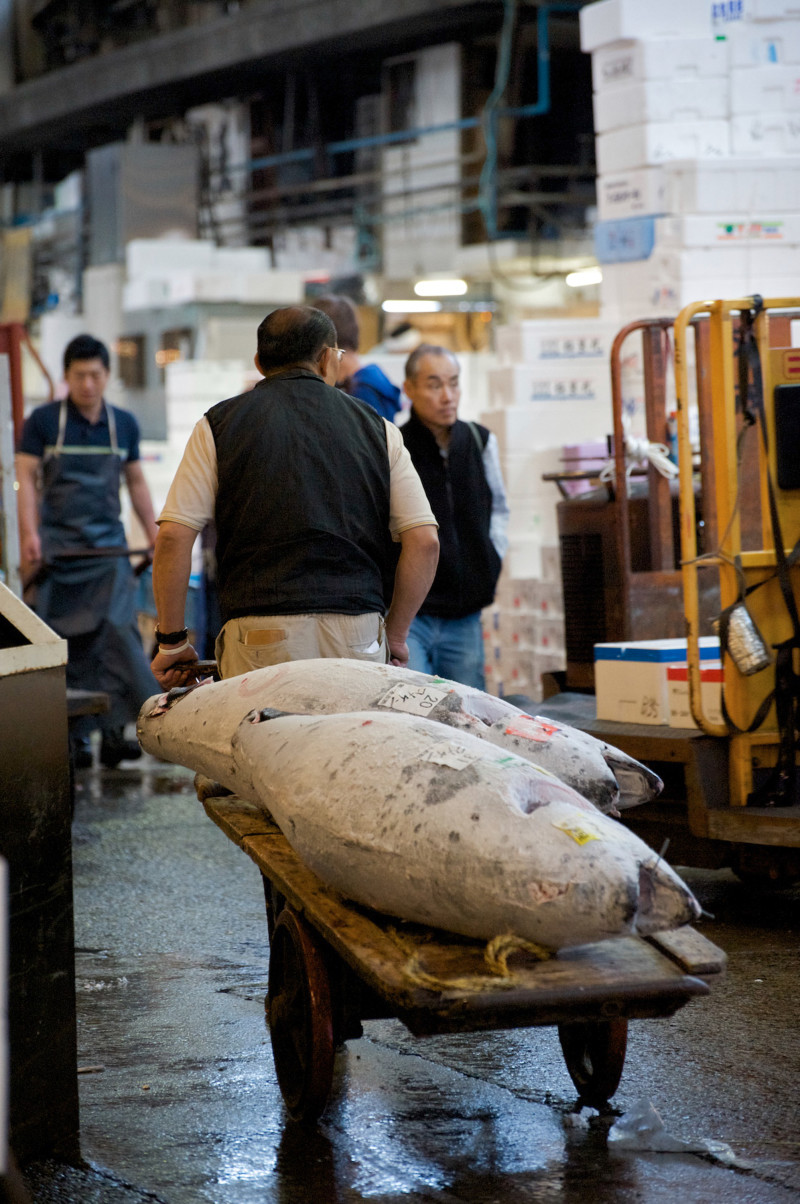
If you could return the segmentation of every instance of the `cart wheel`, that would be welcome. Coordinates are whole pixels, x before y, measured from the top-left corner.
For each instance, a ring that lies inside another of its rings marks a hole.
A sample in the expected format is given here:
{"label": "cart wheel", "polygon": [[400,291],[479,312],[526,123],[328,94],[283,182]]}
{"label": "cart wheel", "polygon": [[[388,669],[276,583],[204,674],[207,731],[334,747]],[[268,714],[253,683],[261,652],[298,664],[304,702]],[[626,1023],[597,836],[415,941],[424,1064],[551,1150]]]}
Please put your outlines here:
{"label": "cart wheel", "polygon": [[296,1121],[315,1121],[324,1109],[332,1084],[334,1049],[330,980],[319,942],[310,926],[289,906],[285,905],[277,917],[271,943],[269,966],[269,982],[266,1004],[275,1068],[280,1089],[288,1111]]}
{"label": "cart wheel", "polygon": [[567,1069],[581,1099],[594,1106],[605,1104],[614,1094],[620,1082],[626,1054],[628,1022],[625,1018],[607,1021],[577,1024],[562,1024],[558,1026],[559,1038]]}

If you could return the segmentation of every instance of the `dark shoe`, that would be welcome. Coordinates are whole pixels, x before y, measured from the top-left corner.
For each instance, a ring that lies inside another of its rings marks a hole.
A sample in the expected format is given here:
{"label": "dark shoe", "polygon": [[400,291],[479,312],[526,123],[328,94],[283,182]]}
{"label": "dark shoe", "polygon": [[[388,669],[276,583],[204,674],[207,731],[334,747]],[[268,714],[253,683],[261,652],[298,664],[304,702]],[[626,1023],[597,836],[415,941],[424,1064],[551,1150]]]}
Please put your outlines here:
{"label": "dark shoe", "polygon": [[93,764],[93,757],[90,740],[88,738],[76,738],[71,743],[73,766],[76,770],[91,768]]}
{"label": "dark shoe", "polygon": [[138,742],[125,739],[121,731],[103,732],[100,751],[100,760],[103,767],[114,768],[122,761],[135,760],[141,758],[142,752]]}

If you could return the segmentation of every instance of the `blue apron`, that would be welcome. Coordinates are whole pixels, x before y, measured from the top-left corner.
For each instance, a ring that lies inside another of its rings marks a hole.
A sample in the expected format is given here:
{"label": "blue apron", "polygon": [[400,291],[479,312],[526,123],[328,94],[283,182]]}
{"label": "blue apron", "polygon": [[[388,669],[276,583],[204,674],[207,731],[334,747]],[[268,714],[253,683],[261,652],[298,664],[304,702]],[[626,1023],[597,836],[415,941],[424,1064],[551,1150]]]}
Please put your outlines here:
{"label": "blue apron", "polygon": [[142,702],[159,689],[145,659],[135,619],[136,584],[127,556],[59,561],[55,558],[59,552],[102,547],[126,547],[126,538],[120,515],[121,458],[112,406],[104,403],[109,429],[108,447],[66,445],[67,401],[61,401],[56,446],[46,449],[43,461],[43,495],[40,526],[43,559],[48,572],[37,592],[36,611],[59,635],[70,640],[67,682],[73,688],[101,690],[111,695],[111,710],[101,726],[118,727],[135,717]]}

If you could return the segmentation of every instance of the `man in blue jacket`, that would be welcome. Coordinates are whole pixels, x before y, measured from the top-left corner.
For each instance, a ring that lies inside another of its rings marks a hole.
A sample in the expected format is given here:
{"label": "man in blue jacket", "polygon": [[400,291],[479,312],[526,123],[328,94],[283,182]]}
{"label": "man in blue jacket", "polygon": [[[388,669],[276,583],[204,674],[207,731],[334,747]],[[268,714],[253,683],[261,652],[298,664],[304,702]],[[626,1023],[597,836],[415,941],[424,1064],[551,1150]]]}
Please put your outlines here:
{"label": "man in blue jacket", "polygon": [[492,603],[507,543],[508,505],[501,473],[497,439],[486,427],[457,419],[460,391],[459,365],[454,355],[444,347],[422,344],[407,358],[404,391],[413,403],[409,419],[400,429],[411,459],[419,475],[439,527],[440,554],[435,579],[408,632],[409,668],[435,674],[484,690],[485,684],[481,610]]}
{"label": "man in blue jacket", "polygon": [[379,366],[374,364],[363,364],[358,352],[359,340],[359,326],[356,308],[347,296],[330,294],[316,299],[312,305],[329,316],[336,330],[338,346],[345,351],[340,363],[337,385],[350,395],[364,401],[391,423],[401,407],[401,390],[391,382]]}

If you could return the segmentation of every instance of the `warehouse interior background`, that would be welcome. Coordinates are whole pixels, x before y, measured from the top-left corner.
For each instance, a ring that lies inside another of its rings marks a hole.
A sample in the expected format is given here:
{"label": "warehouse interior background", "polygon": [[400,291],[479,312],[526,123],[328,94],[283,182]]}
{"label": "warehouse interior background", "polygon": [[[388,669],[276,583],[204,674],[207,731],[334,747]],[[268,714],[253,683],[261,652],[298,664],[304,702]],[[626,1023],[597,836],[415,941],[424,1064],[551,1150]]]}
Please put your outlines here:
{"label": "warehouse interior background", "polygon": [[[798,13],[790,0],[610,4],[414,0],[349,8],[321,0],[298,7],[267,0],[168,2],[152,0],[4,0],[0,19],[0,318],[26,324],[38,357],[23,356],[25,406],[43,402],[60,379],[61,350],[72,335],[88,329],[112,348],[111,400],[131,408],[143,429],[145,470],[157,507],[163,499],[193,424],[211,404],[253,382],[254,327],[270,307],[343,291],[360,307],[363,352],[401,385],[405,355],[421,339],[451,346],[461,357],[462,417],[482,420],[497,435],[511,504],[511,543],[495,608],[486,617],[487,673],[493,691],[538,693],[541,673],[564,668],[566,653],[557,506],[588,485],[558,483],[559,473],[598,470],[607,461],[614,422],[609,362],[616,333],[629,322],[671,317],[697,298],[750,294],[793,296],[800,260],[797,109]],[[676,449],[671,362],[664,364],[664,420],[647,419],[645,394],[653,360],[637,333],[616,350],[618,401],[628,435]]]}
{"label": "warehouse interior background", "polygon": [[[108,399],[133,411],[142,427],[142,467],[159,510],[193,426],[209,406],[254,384],[255,327],[269,310],[333,292],[347,294],[360,310],[362,354],[400,386],[407,354],[420,340],[452,347],[462,367],[461,418],[478,420],[496,434],[511,511],[509,547],[494,604],[483,613],[487,689],[540,702],[550,678],[577,692],[595,689],[598,722],[635,722],[677,742],[697,727],[690,701],[681,582],[678,463],[691,461],[700,507],[692,531],[698,557],[717,548],[726,525],[714,506],[714,460],[703,416],[714,362],[703,323],[687,330],[685,428],[677,423],[675,318],[691,302],[738,297],[797,298],[800,278],[800,0],[367,0],[359,5],[320,0],[0,0],[0,579],[20,593],[11,430],[19,421],[5,369],[6,352],[18,347],[25,412],[62,392],[61,355],[70,338],[87,330],[108,343],[113,359]],[[70,849],[73,794],[58,724],[18,724],[19,713],[64,714],[62,643],[19,603],[0,616],[0,737],[7,748],[5,853],[12,875],[12,956],[25,956],[48,990],[12,993],[11,1025],[31,1064],[12,1066],[12,1136],[20,1156],[78,1156]],[[704,869],[733,868],[747,881],[795,882],[800,871],[794,813],[777,815],[781,833],[727,793],[729,761],[719,746],[703,765],[669,764],[663,814],[677,815],[671,861]],[[769,326],[785,385],[800,379],[800,320],[780,313]],[[722,725],[719,642],[705,634],[698,673],[706,716]],[[51,945],[19,887],[19,865],[38,860],[48,871],[41,893]],[[672,639],[669,658],[602,659],[596,646]],[[125,781],[103,793],[98,772],[85,789],[102,836]],[[754,509],[742,526],[745,548],[761,548],[764,515]],[[58,824],[31,836],[30,798]],[[30,655],[33,672],[5,677],[3,659]],[[142,632],[152,637],[152,601],[142,575]],[[699,818],[707,827],[696,862],[688,852]],[[698,600],[705,619],[720,610],[718,593]],[[204,562],[197,548],[191,589],[201,591]],[[663,848],[660,826],[641,829],[654,848]],[[179,794],[186,781],[161,776],[164,792]],[[143,543],[128,507],[129,545]],[[35,1034],[51,1030],[59,1058]],[[151,847],[161,849],[155,804]],[[31,1129],[14,1119],[29,1109]],[[91,1122],[103,1132],[101,1104]]]}

